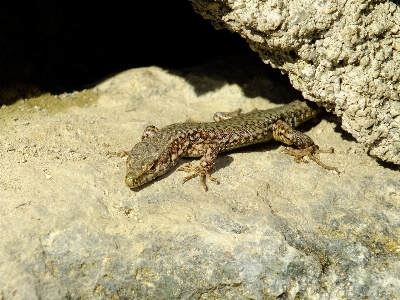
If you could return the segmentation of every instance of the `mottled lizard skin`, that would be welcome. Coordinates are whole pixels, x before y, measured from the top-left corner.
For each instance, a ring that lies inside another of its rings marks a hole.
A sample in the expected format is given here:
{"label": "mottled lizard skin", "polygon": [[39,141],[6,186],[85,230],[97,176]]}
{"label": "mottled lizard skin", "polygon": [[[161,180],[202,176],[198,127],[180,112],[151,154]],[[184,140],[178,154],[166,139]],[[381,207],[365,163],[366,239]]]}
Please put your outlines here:
{"label": "mottled lizard skin", "polygon": [[315,116],[323,110],[315,104],[297,100],[286,105],[266,110],[255,110],[241,115],[239,110],[227,114],[226,118],[220,113],[215,114],[214,119],[222,121],[214,122],[189,122],[172,124],[161,129],[149,125],[142,135],[142,141],[137,144],[129,151],[123,151],[116,153],[108,153],[127,157],[126,165],[127,169],[125,181],[130,188],[134,188],[152,180],[174,168],[181,157],[201,157],[199,165],[186,164],[177,170],[193,173],[185,178],[184,182],[193,178],[199,176],[204,189],[207,190],[205,176],[219,184],[217,179],[210,175],[209,171],[214,164],[216,158],[219,153],[257,143],[266,142],[272,139],[280,141],[288,145],[294,145],[299,149],[287,148],[285,152],[296,157],[296,161],[304,161],[303,156],[308,156],[326,169],[338,171],[336,168],[327,166],[321,162],[313,155],[319,152],[332,152],[333,148],[327,151],[319,150],[311,138],[305,134],[293,129],[300,124]]}

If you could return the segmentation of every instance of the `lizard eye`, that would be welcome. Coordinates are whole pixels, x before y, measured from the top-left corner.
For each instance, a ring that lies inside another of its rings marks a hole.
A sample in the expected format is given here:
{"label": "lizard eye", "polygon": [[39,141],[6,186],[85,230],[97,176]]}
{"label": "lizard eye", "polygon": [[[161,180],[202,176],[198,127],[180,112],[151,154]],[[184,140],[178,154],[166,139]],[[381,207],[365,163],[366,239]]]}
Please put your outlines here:
{"label": "lizard eye", "polygon": [[153,163],[152,164],[146,167],[145,172],[146,173],[154,173],[156,165],[157,164]]}

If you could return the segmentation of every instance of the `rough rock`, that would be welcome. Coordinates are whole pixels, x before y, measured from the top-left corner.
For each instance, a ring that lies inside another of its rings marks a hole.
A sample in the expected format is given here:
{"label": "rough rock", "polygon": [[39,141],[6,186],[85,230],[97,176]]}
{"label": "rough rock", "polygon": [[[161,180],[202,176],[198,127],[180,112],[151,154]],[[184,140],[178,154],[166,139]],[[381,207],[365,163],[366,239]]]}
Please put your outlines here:
{"label": "rough rock", "polygon": [[124,183],[125,164],[123,159],[106,157],[105,152],[131,148],[139,140],[144,129],[149,123],[160,127],[191,118],[201,121],[211,121],[214,111],[229,111],[240,107],[245,111],[268,108],[296,99],[296,91],[268,76],[269,72],[240,56],[229,61],[214,61],[207,65],[182,71],[166,70],[154,67],[129,70],[106,80],[93,89],[69,94],[26,99],[0,109],[0,167],[2,171],[0,179],[0,299],[324,299],[399,299],[400,281],[400,176],[398,171],[379,164],[367,155],[359,145],[345,136],[328,115],[316,124],[311,121],[299,129],[306,132],[322,147],[335,147],[335,154],[320,155],[323,161],[340,169],[341,175],[328,171],[312,162],[299,164],[282,152],[278,142],[241,149],[219,156],[213,175],[220,179],[221,185],[209,184],[209,191],[205,193],[198,180],[192,180],[182,185],[182,172],[171,172],[135,191],[129,190]]}
{"label": "rough rock", "polygon": [[367,148],[370,155],[400,165],[400,90],[399,79],[400,57],[400,8],[391,1],[358,0],[352,1],[327,1],[305,0],[284,1],[278,0],[265,1],[259,0],[191,0],[195,10],[211,21],[217,29],[225,28],[238,33],[246,39],[252,49],[258,53],[263,61],[289,74],[292,85],[303,93],[304,97],[320,104],[333,111],[342,118],[342,127]]}

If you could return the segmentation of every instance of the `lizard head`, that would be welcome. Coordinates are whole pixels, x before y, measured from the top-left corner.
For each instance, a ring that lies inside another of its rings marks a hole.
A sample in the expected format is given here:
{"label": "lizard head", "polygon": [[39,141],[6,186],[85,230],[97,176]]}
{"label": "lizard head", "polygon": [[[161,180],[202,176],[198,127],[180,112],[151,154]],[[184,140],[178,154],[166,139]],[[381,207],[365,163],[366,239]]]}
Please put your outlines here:
{"label": "lizard head", "polygon": [[169,152],[165,147],[153,144],[146,141],[142,141],[135,145],[129,153],[126,163],[127,165],[127,171],[125,181],[128,187],[133,188],[137,187],[156,178],[157,177],[164,174],[172,167],[171,156]]}

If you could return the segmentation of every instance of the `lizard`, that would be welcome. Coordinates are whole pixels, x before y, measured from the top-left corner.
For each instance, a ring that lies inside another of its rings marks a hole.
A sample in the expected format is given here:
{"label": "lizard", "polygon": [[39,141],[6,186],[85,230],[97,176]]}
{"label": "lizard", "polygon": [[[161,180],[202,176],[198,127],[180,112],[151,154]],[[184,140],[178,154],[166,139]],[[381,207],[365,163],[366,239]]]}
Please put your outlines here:
{"label": "lizard", "polygon": [[296,162],[305,162],[304,157],[307,156],[325,169],[340,172],[337,168],[326,165],[320,161],[316,155],[318,153],[333,153],[333,148],[321,150],[308,135],[293,128],[322,112],[322,108],[313,103],[297,100],[282,106],[265,110],[255,110],[243,114],[240,109],[230,113],[215,113],[214,118],[215,122],[198,122],[192,121],[172,124],[160,129],[152,125],[148,126],[143,133],[141,141],[128,151],[108,152],[107,155],[127,156],[126,165],[127,169],[125,179],[126,185],[132,189],[140,186],[173,169],[181,157],[201,157],[199,164],[196,166],[189,163],[176,170],[192,173],[183,179],[183,183],[198,176],[203,187],[207,192],[206,177],[219,185],[218,180],[209,173],[219,153],[253,144],[275,140],[282,142],[287,145],[295,145],[297,149],[290,147],[285,148],[284,152],[295,157]]}

